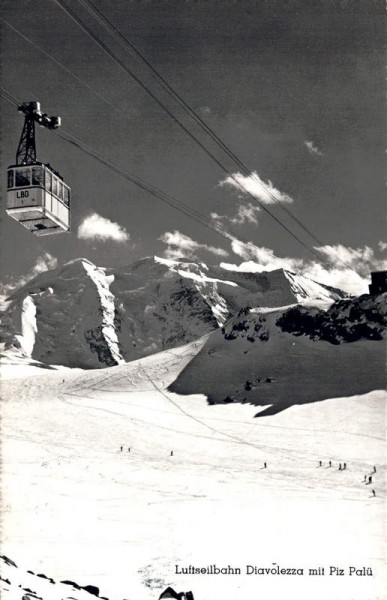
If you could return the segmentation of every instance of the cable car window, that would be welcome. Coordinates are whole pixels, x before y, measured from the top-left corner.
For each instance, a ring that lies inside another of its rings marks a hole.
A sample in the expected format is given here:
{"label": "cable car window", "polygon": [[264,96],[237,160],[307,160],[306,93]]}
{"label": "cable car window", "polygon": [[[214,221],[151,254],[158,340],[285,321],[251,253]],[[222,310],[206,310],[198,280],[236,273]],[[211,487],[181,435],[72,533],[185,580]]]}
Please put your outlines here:
{"label": "cable car window", "polygon": [[16,187],[20,187],[29,186],[30,184],[30,169],[28,168],[21,168],[15,170],[16,177],[15,178],[15,185]]}
{"label": "cable car window", "polygon": [[63,197],[63,185],[61,181],[58,181],[58,196],[62,201]]}
{"label": "cable car window", "polygon": [[32,167],[32,185],[43,186],[43,171],[41,167]]}
{"label": "cable car window", "polygon": [[52,193],[56,195],[57,195],[58,191],[57,190],[57,183],[58,183],[57,179],[53,176],[52,177]]}
{"label": "cable car window", "polygon": [[69,206],[70,199],[69,194],[69,189],[65,186],[63,186],[64,196],[64,204],[65,202],[66,206]]}
{"label": "cable car window", "polygon": [[11,170],[9,171],[8,172],[8,188],[12,188],[14,185],[14,172],[15,171]]}
{"label": "cable car window", "polygon": [[50,192],[51,194],[52,188],[52,175],[50,171],[46,170],[46,191]]}

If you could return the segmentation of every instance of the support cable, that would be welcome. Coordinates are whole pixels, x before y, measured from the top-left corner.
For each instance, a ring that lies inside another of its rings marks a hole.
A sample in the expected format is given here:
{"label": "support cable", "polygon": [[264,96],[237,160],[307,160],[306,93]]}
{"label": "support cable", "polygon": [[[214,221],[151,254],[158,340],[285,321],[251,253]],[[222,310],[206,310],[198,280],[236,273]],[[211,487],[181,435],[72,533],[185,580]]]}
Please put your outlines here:
{"label": "support cable", "polygon": [[189,130],[185,126],[168,108],[135,74],[129,67],[111,51],[108,47],[76,14],[63,0],[52,0],[100,47],[100,48],[145,91],[170,117],[211,159],[233,180],[238,188],[255,202],[281,226],[292,237],[310,253],[321,262],[321,256],[304,242],[294,233],[275,215],[260,201],[245,188],[238,180],[234,174],[229,171],[207,147]]}
{"label": "support cable", "polygon": [[[270,260],[278,263],[287,269],[291,270],[286,261],[274,256],[264,249],[257,246],[245,238],[236,234],[231,230],[200,212],[150,184],[133,174],[128,172],[109,161],[94,150],[67,132],[62,129],[54,131],[57,135],[83,152],[87,154],[108,168],[121,176],[143,190],[177,210],[181,212],[186,216],[193,219],[197,222],[215,231],[228,240],[234,240],[239,241],[258,251],[263,254],[267,255]],[[8,92],[5,88],[1,87],[0,95],[13,106],[17,108],[20,103],[15,96]]]}
{"label": "support cable", "polygon": [[324,245],[306,225],[289,209],[281,203],[275,195],[265,183],[258,178],[235,154],[216,133],[184,99],[166,80],[152,65],[127,37],[122,34],[114,25],[91,0],[77,0],[97,21],[101,26],[125,47],[135,54],[151,73],[155,79],[168,95],[175,100],[178,104],[211,138],[238,166],[246,176],[250,177],[260,184],[267,195],[292,219],[317,243],[321,246]]}
{"label": "support cable", "polygon": [[[250,241],[234,232],[213,219],[196,210],[138,177],[122,169],[108,160],[91,148],[67,132],[62,129],[53,131],[61,138],[95,159],[99,162],[120,175],[138,187],[149,193],[199,223],[215,231],[228,240],[232,240],[239,241],[253,249],[267,256],[270,260],[284,265],[286,269],[292,270],[285,260],[274,256],[262,247],[258,247]],[[0,96],[17,108],[20,104],[16,97],[3,87],[0,88],[4,93],[0,92]],[[329,266],[331,265],[317,254],[318,262],[325,262]],[[356,272],[352,267],[346,266],[355,272]]]}

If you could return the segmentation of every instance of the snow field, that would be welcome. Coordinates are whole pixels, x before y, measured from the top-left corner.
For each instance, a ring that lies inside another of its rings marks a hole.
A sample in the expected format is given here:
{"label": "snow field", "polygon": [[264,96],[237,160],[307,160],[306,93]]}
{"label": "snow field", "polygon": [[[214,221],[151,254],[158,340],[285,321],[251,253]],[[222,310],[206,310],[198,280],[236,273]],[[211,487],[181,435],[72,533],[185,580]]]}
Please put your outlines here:
{"label": "snow field", "polygon": [[[383,532],[380,526],[385,494],[385,471],[381,463],[384,432],[383,393],[379,392],[292,407],[279,414],[255,420],[256,407],[244,405],[208,405],[203,395],[181,396],[164,391],[201,346],[199,342],[106,371],[53,373],[35,378],[4,382],[3,425],[3,552],[27,568],[50,576],[99,586],[102,594],[113,600],[152,600],[169,584],[179,591],[192,589],[197,600],[240,600],[244,597],[378,600],[382,595]],[[245,564],[271,568],[273,562],[285,567],[304,568],[359,565],[373,567],[373,578],[314,577],[175,575],[175,566],[239,566],[244,574]],[[374,464],[378,466],[372,486],[364,485],[363,476],[371,472]],[[338,462],[347,462],[347,471],[338,471]]]}

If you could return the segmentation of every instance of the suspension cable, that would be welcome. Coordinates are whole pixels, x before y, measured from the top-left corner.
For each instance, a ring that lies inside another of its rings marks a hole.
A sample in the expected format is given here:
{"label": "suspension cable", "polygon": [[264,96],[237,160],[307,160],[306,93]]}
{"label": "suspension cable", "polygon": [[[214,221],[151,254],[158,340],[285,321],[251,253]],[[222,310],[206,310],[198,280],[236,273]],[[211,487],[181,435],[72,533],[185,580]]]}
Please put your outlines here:
{"label": "suspension cable", "polygon": [[118,30],[114,25],[91,0],[77,0],[96,20],[101,26],[124,46],[134,53],[147,68],[164,91],[177,102],[182,109],[189,115],[191,119],[199,125],[211,138],[238,166],[247,177],[250,177],[258,183],[272,200],[276,204],[308,234],[314,241],[320,245],[324,245],[306,225],[287,207],[279,200],[266,184],[241,161],[229,147],[216,133],[168,82],[134,45],[131,41]]}
{"label": "suspension cable", "polygon": [[236,185],[241,191],[249,196],[253,201],[258,203],[262,209],[268,214],[292,237],[310,253],[320,261],[321,257],[316,251],[305,243],[294,233],[275,215],[240,183],[235,175],[229,171],[207,147],[186,127],[150,89],[147,85],[143,83],[127,65],[119,58],[108,47],[76,14],[63,0],[53,0],[99,47],[123,70],[124,70],[170,117],[211,159],[234,181]]}
{"label": "suspension cable", "polygon": [[[286,267],[286,269],[291,270],[286,260],[276,257],[263,248],[257,246],[245,238],[236,234],[231,230],[214,220],[163,191],[133,174],[119,167],[111,162],[68,132],[62,130],[53,130],[55,134],[85,153],[138,187],[184,214],[184,215],[213,230],[229,241],[239,241],[248,246],[254,250],[266,255],[270,260],[278,263]],[[17,107],[21,103],[9,91],[1,87],[0,95],[13,106]]]}

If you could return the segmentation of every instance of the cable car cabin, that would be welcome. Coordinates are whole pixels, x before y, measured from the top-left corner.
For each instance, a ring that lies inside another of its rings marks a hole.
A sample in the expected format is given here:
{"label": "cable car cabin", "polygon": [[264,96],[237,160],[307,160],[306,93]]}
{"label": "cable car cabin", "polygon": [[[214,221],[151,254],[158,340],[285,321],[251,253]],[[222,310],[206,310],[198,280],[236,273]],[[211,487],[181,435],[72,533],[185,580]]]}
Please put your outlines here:
{"label": "cable car cabin", "polygon": [[70,189],[64,182],[61,176],[48,165],[40,163],[23,165],[12,165],[8,169],[7,204],[6,212],[12,217],[36,235],[40,236],[69,231],[70,227]]}

